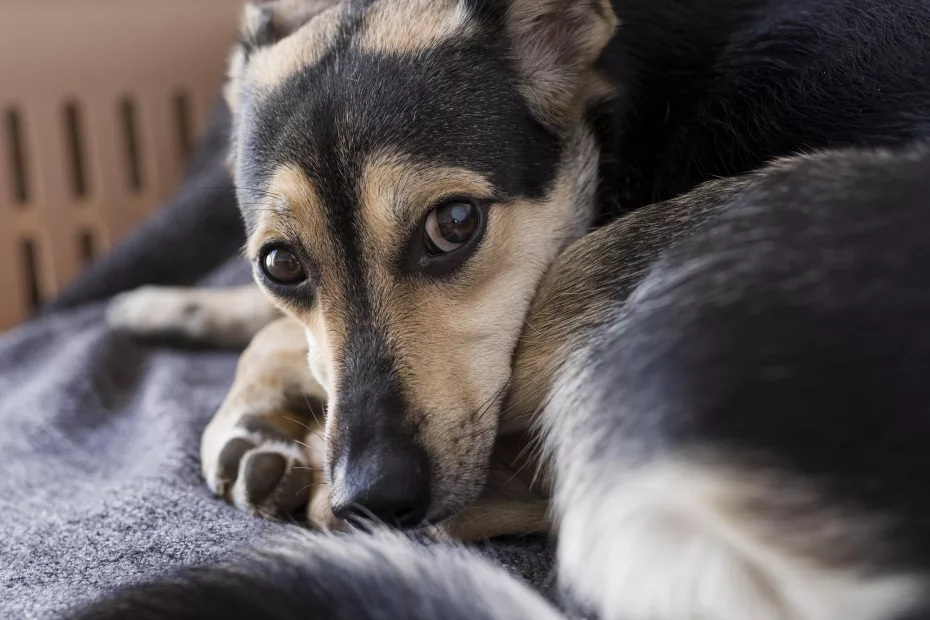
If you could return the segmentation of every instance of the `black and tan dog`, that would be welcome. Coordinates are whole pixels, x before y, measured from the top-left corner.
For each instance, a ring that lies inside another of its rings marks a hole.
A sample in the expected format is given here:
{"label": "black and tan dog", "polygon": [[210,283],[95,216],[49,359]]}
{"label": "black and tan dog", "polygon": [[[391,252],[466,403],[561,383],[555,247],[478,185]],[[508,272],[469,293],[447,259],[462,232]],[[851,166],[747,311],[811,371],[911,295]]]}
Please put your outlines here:
{"label": "black and tan dog", "polygon": [[[926,602],[930,556],[928,472],[930,332],[930,154],[919,144],[930,137],[930,5],[908,0],[715,0],[708,2],[557,0],[303,0],[249,7],[235,56],[227,95],[235,117],[233,164],[258,288],[214,292],[147,289],[119,298],[110,310],[113,323],[141,334],[172,332],[217,342],[253,341],[243,356],[233,390],[203,436],[203,468],[211,488],[244,509],[278,514],[308,505],[310,520],[328,526],[353,514],[466,539],[547,529],[547,476],[514,460],[537,426],[557,524],[560,579],[580,601],[607,618],[887,619]],[[323,617],[379,617],[350,579],[380,591],[379,614],[420,618],[407,591],[433,603],[436,617],[541,617],[541,603],[512,585],[518,612],[475,600],[468,609],[436,593],[485,569],[383,537],[344,542],[347,555],[312,561],[290,552],[308,586],[297,593],[254,573],[220,568],[184,585],[206,601],[236,585],[320,605]],[[321,587],[354,602],[340,611],[322,599]],[[402,566],[378,560],[390,551],[417,558]],[[306,553],[331,550],[330,543],[307,542]]]}

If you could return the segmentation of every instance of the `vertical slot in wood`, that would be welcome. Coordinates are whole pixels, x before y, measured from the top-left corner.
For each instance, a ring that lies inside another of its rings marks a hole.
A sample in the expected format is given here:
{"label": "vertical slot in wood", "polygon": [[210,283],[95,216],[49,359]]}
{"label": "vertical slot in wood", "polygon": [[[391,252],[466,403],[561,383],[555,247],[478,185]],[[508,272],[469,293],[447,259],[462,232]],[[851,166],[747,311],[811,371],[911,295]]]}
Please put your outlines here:
{"label": "vertical slot in wood", "polygon": [[30,310],[34,310],[38,308],[41,303],[41,291],[39,271],[39,267],[36,244],[34,240],[29,238],[23,238],[20,243],[21,266],[26,297]]}
{"label": "vertical slot in wood", "polygon": [[83,130],[81,112],[76,102],[70,100],[64,107],[65,140],[67,147],[65,151],[68,161],[72,191],[75,197],[80,199],[85,198],[88,192],[85,139]]}
{"label": "vertical slot in wood", "polygon": [[86,229],[79,232],[77,242],[78,240],[79,259],[84,266],[89,265],[96,258],[97,252],[97,248],[93,232]]}
{"label": "vertical slot in wood", "polygon": [[177,149],[182,162],[186,164],[189,159],[193,149],[193,137],[190,96],[185,90],[180,90],[174,93],[172,105],[174,120]]}
{"label": "vertical slot in wood", "polygon": [[30,190],[27,177],[28,173],[24,149],[22,119],[18,109],[10,108],[3,113],[3,130],[5,147],[8,152],[8,161],[10,162],[9,179],[13,202],[20,205],[26,204],[30,198]]}
{"label": "vertical slot in wood", "polygon": [[137,194],[143,187],[142,165],[140,147],[137,106],[133,99],[127,96],[122,98],[119,103],[119,113],[120,127],[123,138],[124,152],[128,187]]}

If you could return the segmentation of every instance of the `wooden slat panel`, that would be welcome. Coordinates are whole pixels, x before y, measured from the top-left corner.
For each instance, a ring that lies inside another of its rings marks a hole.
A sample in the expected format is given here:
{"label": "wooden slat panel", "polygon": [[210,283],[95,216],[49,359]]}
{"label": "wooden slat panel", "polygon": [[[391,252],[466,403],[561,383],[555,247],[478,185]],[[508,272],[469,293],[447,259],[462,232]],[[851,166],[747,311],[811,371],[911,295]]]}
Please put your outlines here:
{"label": "wooden slat panel", "polygon": [[110,211],[109,206],[118,203],[119,197],[115,195],[111,180],[120,163],[116,151],[116,125],[112,108],[113,95],[107,91],[97,92],[82,95],[79,101],[83,112],[86,137],[85,148],[88,180],[90,191],[79,213],[82,225],[86,225],[86,219],[95,220],[98,230],[97,242],[100,249],[109,248],[111,239],[111,229],[122,226],[121,231],[128,231],[128,223],[121,222],[119,210]]}
{"label": "wooden slat panel", "polygon": [[13,103],[0,97],[0,228],[11,225],[9,219],[13,214],[7,211],[13,207],[13,188],[12,173],[13,164],[10,157],[10,146],[8,140],[6,124],[6,113],[12,107]]}
{"label": "wooden slat panel", "polygon": [[[158,84],[147,88],[141,92],[139,97],[142,109],[140,120],[140,130],[144,137],[146,153],[148,157],[147,165],[150,172],[150,182],[146,188],[147,204],[153,204],[170,195],[171,191],[176,187],[181,175],[181,162],[176,146],[176,136],[175,121],[172,106],[172,85]],[[146,215],[147,208],[141,215]]]}
{"label": "wooden slat panel", "polygon": [[[80,270],[78,239],[82,230],[94,231],[98,251],[118,241],[173,192],[185,163],[179,153],[173,95],[180,88],[189,94],[191,132],[195,139],[201,136],[224,75],[226,58],[235,38],[236,23],[243,0],[49,0],[0,0],[0,114],[8,103],[16,104],[22,116],[30,199],[27,205],[12,205],[8,157],[0,143],[0,332],[25,315],[26,293],[20,272],[20,242],[24,234],[36,239],[44,293],[51,296]],[[135,95],[144,186],[136,193],[127,186],[124,138],[118,113],[120,96]],[[80,106],[88,193],[82,198],[75,197],[65,135],[62,103],[73,100]]]}
{"label": "wooden slat panel", "polygon": [[126,182],[124,155],[117,106],[120,94],[110,89],[104,89],[83,96],[82,100],[86,107],[86,111],[89,139],[88,149],[92,170],[94,191],[92,202],[99,214],[106,233],[104,241],[108,246],[115,239],[120,238],[130,231],[135,219],[132,212],[132,204],[135,199],[131,194]]}
{"label": "wooden slat panel", "polygon": [[13,224],[15,215],[12,211],[10,204],[0,204],[0,291],[2,291],[2,301],[0,301],[0,332],[13,326],[25,317],[26,309],[25,287],[23,282],[20,267],[19,245],[16,229]]}
{"label": "wooden slat panel", "polygon": [[63,99],[28,99],[27,104],[32,120],[26,133],[37,163],[37,196],[30,208],[39,214],[44,233],[39,244],[42,271],[41,288],[44,298],[50,297],[78,273],[77,254],[74,231],[74,219],[77,202],[72,192],[65,156],[64,126],[62,121]]}

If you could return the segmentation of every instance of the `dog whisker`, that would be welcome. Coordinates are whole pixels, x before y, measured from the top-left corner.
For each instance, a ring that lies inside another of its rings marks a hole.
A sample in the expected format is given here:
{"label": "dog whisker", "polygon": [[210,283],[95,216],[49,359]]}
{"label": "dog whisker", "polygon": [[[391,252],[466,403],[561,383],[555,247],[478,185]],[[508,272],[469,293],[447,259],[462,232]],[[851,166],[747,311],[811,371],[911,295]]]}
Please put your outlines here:
{"label": "dog whisker", "polygon": [[302,488],[298,491],[295,494],[295,496],[299,495],[300,493],[309,488],[312,488],[318,486],[328,484],[325,482],[318,482],[316,483],[312,483]]}
{"label": "dog whisker", "polygon": [[316,424],[321,428],[325,428],[325,424],[321,423],[312,404],[311,403],[306,393],[302,393],[303,397],[312,416]]}
{"label": "dog whisker", "polygon": [[295,443],[313,451],[320,455],[324,454],[321,451],[303,442],[297,440],[293,440]]}
{"label": "dog whisker", "polygon": [[284,419],[299,425],[300,426],[310,431],[315,431],[315,429],[304,423],[292,418],[286,416],[282,416],[282,419]]}

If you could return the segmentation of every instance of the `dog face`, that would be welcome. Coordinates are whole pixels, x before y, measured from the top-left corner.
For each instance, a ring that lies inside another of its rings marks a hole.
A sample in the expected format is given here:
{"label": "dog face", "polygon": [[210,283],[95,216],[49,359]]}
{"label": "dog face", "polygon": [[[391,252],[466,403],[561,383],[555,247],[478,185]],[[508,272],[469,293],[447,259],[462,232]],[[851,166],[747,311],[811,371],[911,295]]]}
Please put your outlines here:
{"label": "dog face", "polygon": [[563,246],[586,230],[593,215],[598,161],[595,139],[585,121],[587,107],[606,94],[592,66],[616,25],[607,0],[346,0],[339,2],[282,0],[248,7],[243,20],[243,41],[232,59],[227,98],[234,115],[233,170],[249,238],[247,249],[257,280],[280,307],[306,325],[312,369],[329,393],[326,460],[337,514],[356,504],[379,517],[405,526],[440,520],[473,501],[483,484],[514,351],[538,280]]}

